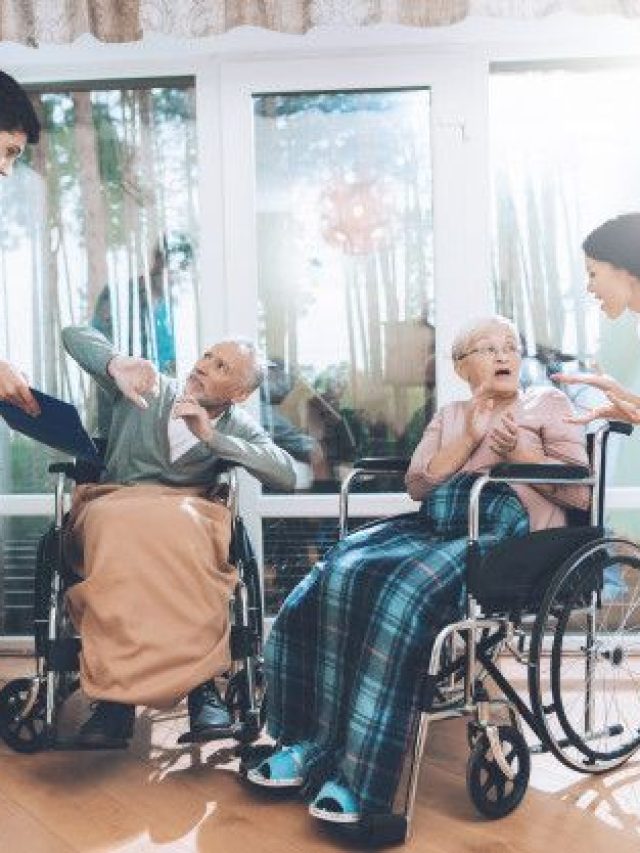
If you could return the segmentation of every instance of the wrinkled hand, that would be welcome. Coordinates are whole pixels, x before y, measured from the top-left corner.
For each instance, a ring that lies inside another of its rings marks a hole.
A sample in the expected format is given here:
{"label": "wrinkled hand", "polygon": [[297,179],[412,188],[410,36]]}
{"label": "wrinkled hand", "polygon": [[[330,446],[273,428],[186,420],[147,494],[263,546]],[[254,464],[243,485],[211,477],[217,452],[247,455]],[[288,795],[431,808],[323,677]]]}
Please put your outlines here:
{"label": "wrinkled hand", "polygon": [[211,424],[209,414],[205,408],[200,405],[194,397],[186,395],[177,400],[173,407],[172,418],[182,418],[190,430],[196,437],[202,441],[207,441],[213,437],[213,428]]}
{"label": "wrinkled hand", "polygon": [[640,424],[640,408],[636,407],[634,404],[608,393],[610,402],[594,408],[582,414],[564,418],[567,423],[583,425],[598,419],[604,419],[616,421],[621,421],[633,424]]}
{"label": "wrinkled hand", "polygon": [[476,445],[480,443],[487,434],[493,413],[494,404],[494,400],[486,394],[485,385],[481,385],[475,392],[470,405],[467,411],[466,424],[466,430],[468,435]]}
{"label": "wrinkled hand", "polygon": [[624,389],[613,377],[603,374],[580,373],[576,374],[564,374],[560,373],[552,375],[551,380],[569,384],[582,384],[594,387],[602,391],[608,399],[610,403],[605,403],[581,414],[568,417],[564,419],[567,423],[584,425],[598,419],[618,420],[635,424],[640,423],[640,409],[635,405],[624,398]]}
{"label": "wrinkled hand", "polygon": [[519,427],[512,412],[506,411],[491,431],[489,437],[489,444],[491,449],[500,456],[507,457],[514,452],[518,444],[519,432]]}
{"label": "wrinkled hand", "polygon": [[36,416],[40,414],[40,409],[38,404],[32,394],[26,379],[21,372],[8,362],[4,361],[0,361],[0,399],[4,400],[17,406],[29,415]]}
{"label": "wrinkled hand", "polygon": [[588,373],[583,372],[571,374],[559,373],[554,374],[550,377],[552,381],[569,385],[574,384],[580,384],[589,385],[603,391],[611,400],[611,395],[616,396],[620,396],[622,389],[621,385],[612,377],[606,374],[600,373]]}
{"label": "wrinkled hand", "polygon": [[113,379],[124,397],[128,399],[140,408],[144,409],[148,408],[148,403],[143,395],[157,396],[159,392],[159,379],[157,370],[151,362],[144,358],[125,356],[116,356],[108,363],[107,372]]}

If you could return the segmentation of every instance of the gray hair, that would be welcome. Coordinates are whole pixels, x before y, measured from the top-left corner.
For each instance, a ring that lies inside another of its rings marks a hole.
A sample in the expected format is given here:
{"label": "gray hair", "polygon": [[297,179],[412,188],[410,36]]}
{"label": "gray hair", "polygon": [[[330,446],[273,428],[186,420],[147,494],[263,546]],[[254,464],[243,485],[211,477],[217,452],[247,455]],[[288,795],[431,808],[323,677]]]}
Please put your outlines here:
{"label": "gray hair", "polygon": [[246,379],[246,387],[249,393],[251,393],[261,386],[265,379],[267,374],[267,362],[255,343],[251,339],[243,337],[233,337],[228,339],[228,342],[233,343],[249,354],[251,361]]}
{"label": "gray hair", "polygon": [[485,317],[478,318],[466,324],[456,335],[452,344],[451,355],[454,362],[460,360],[470,348],[472,341],[492,326],[500,326],[506,329],[513,334],[517,340],[519,337],[518,331],[514,322],[507,318],[501,315],[496,314]]}

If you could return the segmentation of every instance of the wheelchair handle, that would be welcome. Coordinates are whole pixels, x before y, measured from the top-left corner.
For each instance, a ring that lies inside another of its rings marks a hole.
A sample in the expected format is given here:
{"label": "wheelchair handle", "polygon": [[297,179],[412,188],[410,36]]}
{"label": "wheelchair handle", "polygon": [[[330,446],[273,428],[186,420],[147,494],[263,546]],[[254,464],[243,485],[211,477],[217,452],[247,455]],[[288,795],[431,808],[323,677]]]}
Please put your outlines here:
{"label": "wheelchair handle", "polygon": [[410,460],[403,457],[368,457],[359,459],[354,462],[353,469],[358,471],[376,474],[393,473],[405,473],[409,465]]}
{"label": "wheelchair handle", "polygon": [[532,482],[542,480],[546,482],[575,481],[583,481],[591,477],[590,469],[586,466],[580,466],[561,464],[498,463],[489,470],[489,475],[492,480],[497,479],[501,480],[510,479]]}
{"label": "wheelchair handle", "polygon": [[618,421],[608,421],[608,431],[611,433],[617,433],[629,436],[633,433],[634,428],[632,424],[624,422]]}
{"label": "wheelchair handle", "polygon": [[343,539],[347,532],[349,491],[352,483],[360,479],[366,479],[372,477],[394,474],[400,475],[405,473],[409,465],[409,459],[397,457],[370,457],[357,460],[351,472],[346,476],[341,485],[339,500],[339,538]]}

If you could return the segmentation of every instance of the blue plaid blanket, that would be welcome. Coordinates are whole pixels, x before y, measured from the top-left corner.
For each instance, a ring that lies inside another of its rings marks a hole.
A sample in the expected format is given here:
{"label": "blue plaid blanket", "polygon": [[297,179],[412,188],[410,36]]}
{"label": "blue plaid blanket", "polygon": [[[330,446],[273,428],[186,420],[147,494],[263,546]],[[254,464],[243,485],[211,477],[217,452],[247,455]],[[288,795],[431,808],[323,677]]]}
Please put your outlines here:
{"label": "blue plaid blanket", "polygon": [[[314,742],[304,770],[318,782],[333,776],[346,783],[358,798],[362,812],[390,811],[419,709],[420,677],[437,631],[463,614],[469,494],[475,475],[461,474],[431,491],[418,513],[387,519],[354,532],[333,547],[286,599],[274,623],[264,652],[269,696],[267,725],[270,734],[281,743]],[[481,505],[481,554],[506,537],[523,536],[529,531],[528,517],[516,494],[505,484],[492,484],[484,489]]]}

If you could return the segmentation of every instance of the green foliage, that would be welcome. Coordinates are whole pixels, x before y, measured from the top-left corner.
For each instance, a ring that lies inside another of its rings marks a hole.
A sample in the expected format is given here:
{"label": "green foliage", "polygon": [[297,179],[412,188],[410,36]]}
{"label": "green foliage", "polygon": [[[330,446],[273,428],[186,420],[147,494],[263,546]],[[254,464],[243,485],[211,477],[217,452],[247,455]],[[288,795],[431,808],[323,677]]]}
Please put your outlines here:
{"label": "green foliage", "polygon": [[29,494],[47,492],[53,488],[53,478],[48,472],[48,467],[54,458],[58,459],[61,455],[22,435],[14,433],[9,444],[11,468],[12,492]]}

